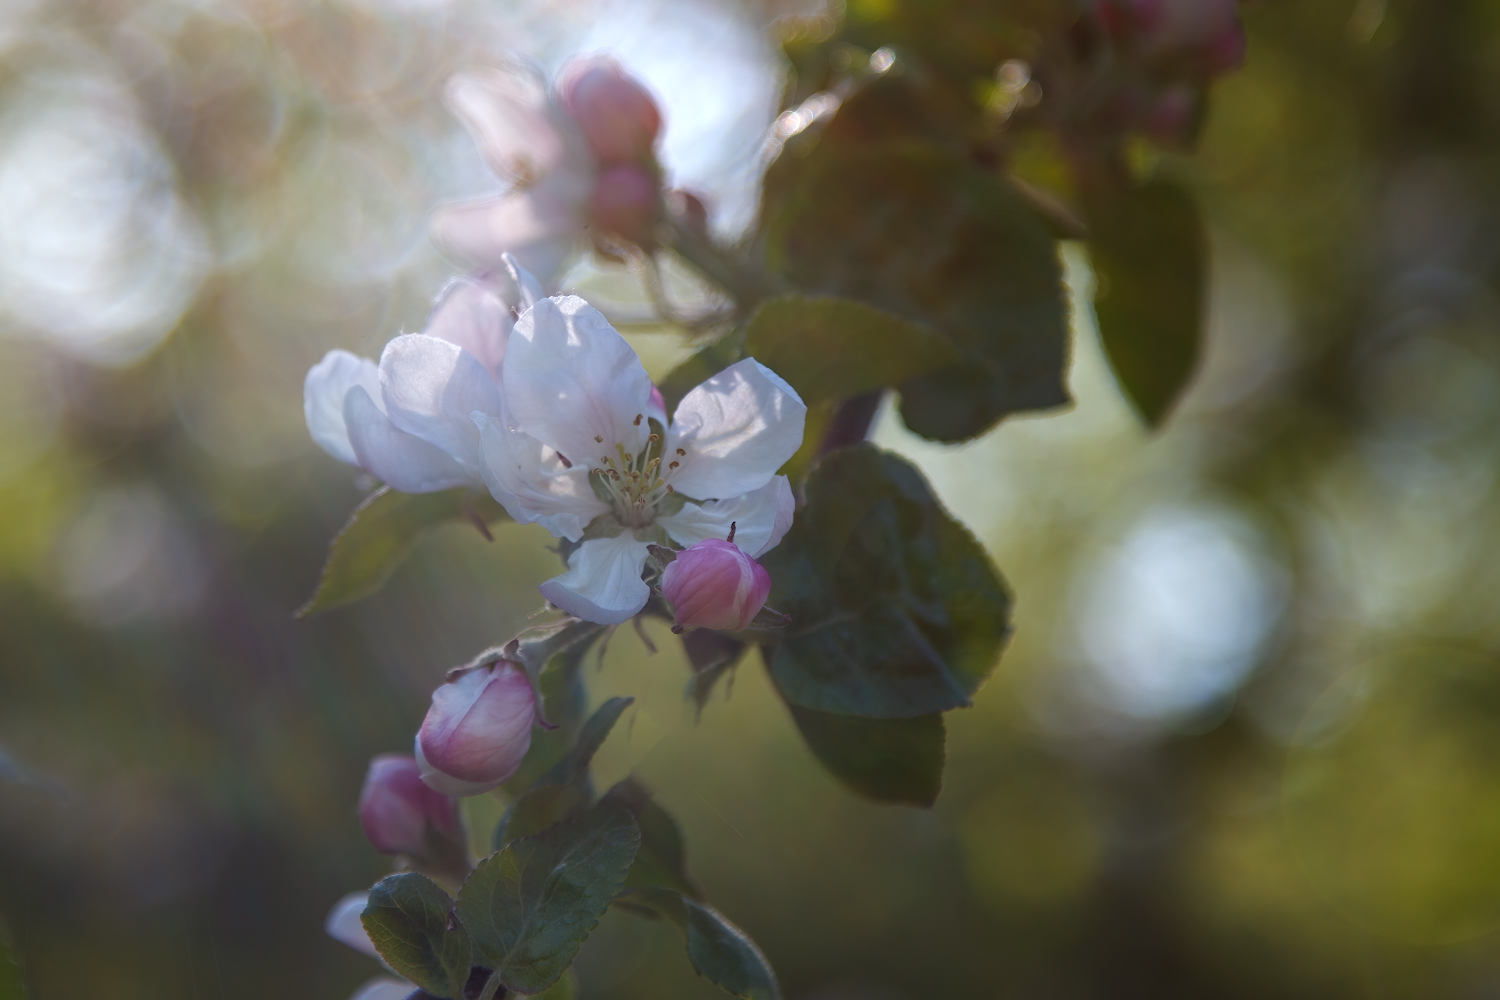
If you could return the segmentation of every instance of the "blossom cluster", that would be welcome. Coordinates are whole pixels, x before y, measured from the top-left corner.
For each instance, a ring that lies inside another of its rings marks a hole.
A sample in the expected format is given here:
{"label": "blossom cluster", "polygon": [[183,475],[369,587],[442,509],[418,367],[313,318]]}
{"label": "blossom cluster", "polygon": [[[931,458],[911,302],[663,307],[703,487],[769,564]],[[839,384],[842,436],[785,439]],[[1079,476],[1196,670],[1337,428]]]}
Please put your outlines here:
{"label": "blossom cluster", "polygon": [[[549,603],[583,621],[615,626],[639,614],[657,593],[674,614],[674,627],[743,630],[764,606],[771,580],[755,559],[778,543],[792,524],[795,504],[789,480],[776,472],[802,444],[806,407],[791,385],[752,358],[744,358],[685,394],[670,414],[633,348],[597,309],[575,295],[548,294],[562,265],[590,227],[645,245],[662,200],[652,149],[662,122],[651,96],[611,60],[594,57],[566,65],[553,90],[517,67],[458,78],[448,88],[449,101],[509,189],[497,197],[440,208],[433,221],[437,243],[477,269],[444,288],[422,331],[392,338],[377,361],[334,349],[309,371],[304,385],[304,410],[312,438],[333,457],[365,471],[397,492],[423,493],[462,487],[487,490],[518,523],[538,523],[564,542],[567,569],[538,588]],[[372,844],[410,859],[445,853],[447,807],[413,793],[412,774],[442,800],[489,791],[516,771],[527,752],[538,715],[533,681],[518,664],[502,660],[453,672],[437,690],[410,757],[372,770],[363,815]],[[657,577],[647,563],[652,546],[679,553]]]}

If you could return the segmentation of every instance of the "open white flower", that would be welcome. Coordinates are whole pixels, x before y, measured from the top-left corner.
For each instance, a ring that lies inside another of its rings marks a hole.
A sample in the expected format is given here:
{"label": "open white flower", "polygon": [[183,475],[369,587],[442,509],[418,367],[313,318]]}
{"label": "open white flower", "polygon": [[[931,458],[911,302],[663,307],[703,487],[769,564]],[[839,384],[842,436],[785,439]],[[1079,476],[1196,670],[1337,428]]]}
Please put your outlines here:
{"label": "open white flower", "polygon": [[478,435],[467,415],[476,408],[490,412],[498,408],[499,377],[513,321],[511,300],[526,308],[540,295],[540,288],[528,273],[511,266],[508,285],[474,278],[454,279],[440,295],[422,334],[397,336],[387,345],[379,363],[342,350],[331,351],[305,376],[304,410],[311,437],[328,453],[403,492],[422,493],[466,485],[483,485]]}
{"label": "open white flower", "polygon": [[543,524],[555,535],[583,543],[570,555],[568,571],[540,587],[547,600],[577,617],[604,624],[624,622],[641,610],[651,593],[642,575],[649,542],[672,542],[685,547],[710,538],[725,539],[734,524],[734,543],[754,558],[777,544],[790,526],[794,502],[787,478],[774,473],[801,445],[807,407],[784,380],[753,359],[742,360],[687,393],[668,422],[636,353],[600,313],[578,297],[540,299],[515,323],[502,372],[503,410],[475,409],[472,418],[482,435],[484,476],[494,496],[518,522]]}

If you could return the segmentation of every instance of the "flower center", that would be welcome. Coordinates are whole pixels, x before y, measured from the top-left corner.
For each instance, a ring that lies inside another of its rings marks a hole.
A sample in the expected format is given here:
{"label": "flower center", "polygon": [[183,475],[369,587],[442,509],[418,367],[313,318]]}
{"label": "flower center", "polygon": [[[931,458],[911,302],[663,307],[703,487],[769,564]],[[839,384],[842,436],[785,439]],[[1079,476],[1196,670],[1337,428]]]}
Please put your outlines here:
{"label": "flower center", "polygon": [[[611,499],[620,522],[628,527],[644,527],[654,520],[656,503],[675,491],[665,478],[680,465],[680,459],[687,455],[680,447],[663,470],[662,453],[664,446],[661,434],[651,433],[641,454],[633,455],[619,443],[614,444],[615,455],[600,455],[600,465],[591,470],[602,482]],[[596,437],[596,442],[603,444],[603,437]],[[643,418],[636,416],[637,424]]]}

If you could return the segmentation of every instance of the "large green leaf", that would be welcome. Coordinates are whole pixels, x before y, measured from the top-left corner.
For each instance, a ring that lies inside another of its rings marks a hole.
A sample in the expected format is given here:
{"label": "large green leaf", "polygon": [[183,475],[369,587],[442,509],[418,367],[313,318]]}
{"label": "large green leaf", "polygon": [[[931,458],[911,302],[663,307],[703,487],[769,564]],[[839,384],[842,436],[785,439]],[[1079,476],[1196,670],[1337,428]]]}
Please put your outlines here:
{"label": "large green leaf", "polygon": [[433,996],[455,1000],[460,997],[470,973],[471,959],[470,939],[463,924],[453,913],[453,901],[443,889],[430,879],[418,873],[408,872],[387,877],[373,887],[361,918],[362,924],[382,957],[391,968]]}
{"label": "large green leaf", "polygon": [[1198,209],[1190,193],[1176,183],[1158,178],[1139,186],[1094,194],[1086,200],[1091,258],[1096,277],[1095,311],[1103,346],[1125,394],[1148,425],[1158,426],[1181,394],[1197,365],[1201,349],[1206,281],[1206,240]]}
{"label": "large green leaf", "polygon": [[610,790],[606,798],[625,807],[634,815],[641,830],[641,844],[625,882],[626,887],[646,887],[672,889],[700,899],[703,893],[687,871],[685,842],[679,827],[669,813],[656,802],[648,790],[634,779],[626,779]]}
{"label": "large green leaf", "polygon": [[745,337],[745,353],[773,370],[795,388],[808,405],[839,400],[900,383],[916,375],[961,361],[958,354],[945,338],[926,327],[870,305],[849,298],[792,295],[763,302],[749,322]]}
{"label": "large green leaf", "polygon": [[1010,629],[1011,595],[982,547],[965,528],[944,511],[916,468],[900,457],[866,444],[830,453],[809,477],[806,489],[807,503],[783,542],[762,559],[774,582],[769,604],[792,618],[781,640],[768,652],[769,670],[787,702],[828,713],[883,718],[911,718],[964,706],[993,669]]}
{"label": "large green leaf", "polygon": [[642,888],[631,891],[620,900],[631,909],[651,912],[674,923],[683,933],[690,962],[698,972],[729,994],[749,1000],[779,1000],[781,995],[773,970],[764,955],[750,938],[711,906],[669,889]]}
{"label": "large green leaf", "polygon": [[479,864],[461,889],[456,910],[472,938],[479,962],[497,970],[506,988],[528,994],[540,993],[559,979],[623,883],[641,840],[639,828],[628,810],[614,803],[602,803],[533,837],[518,840]]}
{"label": "large green leaf", "polygon": [[814,150],[790,194],[769,221],[767,239],[770,262],[803,291],[860,299],[940,332],[956,350],[961,360],[929,371],[914,370],[901,385],[903,418],[913,431],[936,440],[959,442],[983,432],[1009,413],[1057,406],[1069,401],[1063,382],[1067,356],[1066,303],[1055,240],[1018,191],[960,155],[920,138],[855,145],[831,143]]}
{"label": "large green leaf", "polygon": [[931,807],[940,793],[945,756],[945,732],[941,713],[902,719],[873,719],[819,712],[791,705],[791,712],[797,727],[819,761],[846,787],[875,801]]}
{"label": "large green leaf", "polygon": [[299,619],[357,601],[378,591],[404,559],[424,532],[439,525],[461,520],[471,522],[488,534],[488,525],[509,519],[502,507],[486,492],[462,488],[424,494],[401,493],[384,486],[363,500],[331,543],[315,594],[295,613]]}

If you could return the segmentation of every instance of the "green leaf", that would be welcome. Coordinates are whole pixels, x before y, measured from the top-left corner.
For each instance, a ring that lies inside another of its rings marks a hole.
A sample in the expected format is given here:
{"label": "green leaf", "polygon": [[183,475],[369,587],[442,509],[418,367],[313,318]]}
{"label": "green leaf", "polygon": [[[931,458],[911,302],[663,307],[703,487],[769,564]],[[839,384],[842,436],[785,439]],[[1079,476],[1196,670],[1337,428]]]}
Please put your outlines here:
{"label": "green leaf", "polygon": [[1095,195],[1087,200],[1091,258],[1096,276],[1095,311],[1105,351],[1128,399],[1149,426],[1158,426],[1179,397],[1197,365],[1201,348],[1206,277],[1206,239],[1196,205],[1188,192],[1173,182],[1159,179],[1107,196]]}
{"label": "green leaf", "polygon": [[779,1000],[781,994],[773,971],[764,955],[750,938],[711,906],[669,889],[634,889],[620,899],[632,910],[646,910],[674,923],[684,934],[689,960],[698,972],[729,994],[749,1000]]}
{"label": "green leaf", "polygon": [[540,993],[558,980],[621,886],[639,845],[641,832],[630,812],[617,804],[604,803],[532,837],[517,840],[479,864],[461,889],[456,912],[470,932],[480,962],[497,970],[506,988],[526,994]]}
{"label": "green leaf", "polygon": [[606,800],[622,805],[634,815],[641,830],[641,845],[624,883],[628,887],[645,887],[673,889],[695,898],[702,898],[702,892],[687,870],[685,842],[679,827],[669,813],[657,803],[645,787],[633,779],[626,779],[614,787],[606,796]]}
{"label": "green leaf", "polygon": [[945,732],[941,713],[902,719],[870,719],[819,712],[791,705],[790,709],[796,725],[816,757],[839,781],[856,793],[879,802],[898,803],[930,808],[940,793],[945,756]]}
{"label": "green leaf", "polygon": [[361,922],[381,956],[392,969],[434,996],[454,1000],[460,997],[469,975],[471,962],[470,938],[463,925],[453,912],[453,901],[443,889],[430,879],[418,873],[408,872],[386,877],[372,888]]}
{"label": "green leaf", "polygon": [[535,1000],[575,1000],[578,990],[577,983],[571,971],[565,973],[553,985],[541,993],[535,995]]}
{"label": "green leaf", "polygon": [[959,355],[944,337],[921,325],[865,303],[846,298],[793,295],[765,301],[749,321],[745,339],[745,353],[767,366],[791,384],[809,406],[843,399],[884,387],[895,386],[917,374],[960,362]]}
{"label": "green leaf", "polygon": [[1206,237],[1196,204],[1188,191],[1169,180],[1158,179],[1106,196],[1098,193],[1086,200],[1091,258],[1096,278],[1094,306],[1101,339],[1111,365],[1128,399],[1149,427],[1159,426],[1183,391],[1198,364],[1201,349],[1206,283]]}
{"label": "green leaf", "polygon": [[769,670],[788,703],[817,711],[874,718],[911,718],[964,706],[993,669],[1010,630],[1011,595],[982,547],[964,527],[945,512],[916,468],[900,457],[866,444],[830,453],[810,475],[806,488],[807,503],[782,543],[761,559],[774,581],[770,603],[793,620],[768,655]]}
{"label": "green leaf", "polygon": [[21,969],[18,962],[14,957],[5,934],[0,933],[0,1000],[26,1000],[27,994]]}
{"label": "green leaf", "polygon": [[488,536],[488,525],[509,519],[507,513],[487,492],[462,488],[424,494],[406,494],[383,486],[364,500],[332,541],[315,594],[295,614],[300,619],[363,599],[381,588],[427,530],[442,524],[460,520],[470,521]]}
{"label": "green leaf", "polygon": [[722,633],[704,629],[697,629],[686,633],[681,637],[684,650],[688,658],[693,674],[688,686],[688,693],[694,702],[700,716],[718,681],[733,670],[748,646],[744,641]]}
{"label": "green leaf", "polygon": [[1069,401],[1063,382],[1067,358],[1066,300],[1054,238],[1014,187],[975,166],[968,158],[919,138],[857,145],[825,144],[813,151],[792,192],[768,222],[769,260],[803,291],[859,299],[939,332],[961,358],[930,371],[914,370],[901,385],[903,418],[914,432],[938,441],[962,441],[983,432],[1009,413],[1054,407]]}
{"label": "green leaf", "polygon": [[583,725],[571,751],[544,779],[559,784],[572,784],[586,779],[591,761],[610,733],[621,715],[635,700],[631,697],[613,697],[602,704]]}

